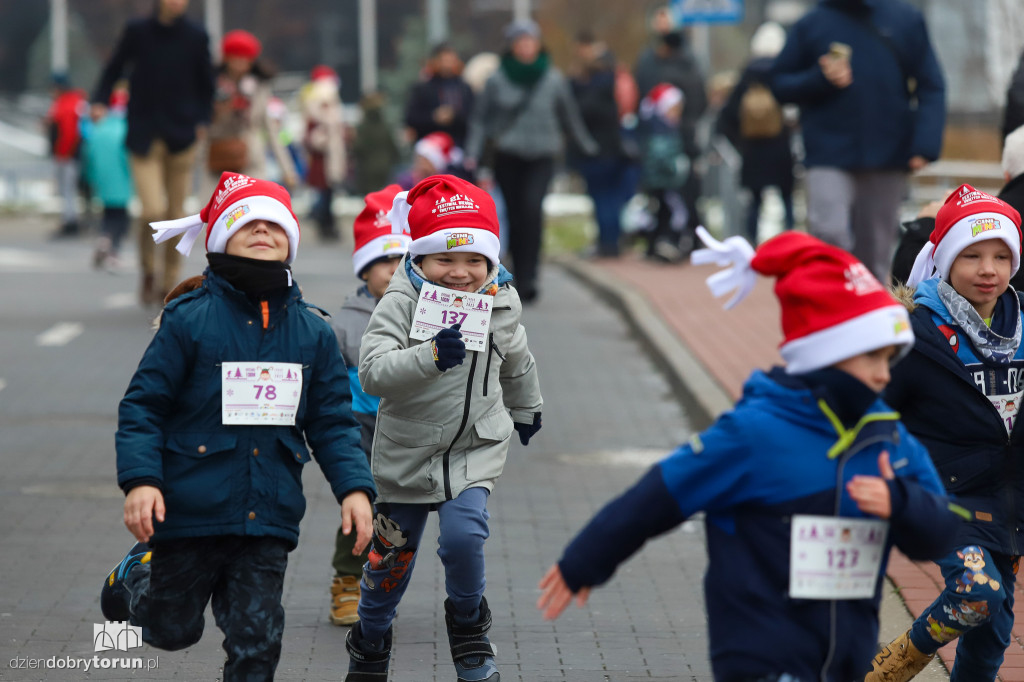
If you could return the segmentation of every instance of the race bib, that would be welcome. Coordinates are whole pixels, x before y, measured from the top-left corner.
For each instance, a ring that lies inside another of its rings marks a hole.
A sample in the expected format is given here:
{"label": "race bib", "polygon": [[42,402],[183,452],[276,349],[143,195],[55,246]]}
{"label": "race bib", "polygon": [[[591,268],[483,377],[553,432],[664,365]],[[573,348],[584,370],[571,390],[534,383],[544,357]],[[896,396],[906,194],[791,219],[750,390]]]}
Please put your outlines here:
{"label": "race bib", "polygon": [[424,283],[421,292],[409,335],[411,339],[424,340],[432,338],[442,329],[458,323],[467,351],[486,351],[489,325],[494,297],[483,294],[472,294]]}
{"label": "race bib", "polygon": [[1019,411],[1020,402],[1024,393],[1020,391],[1012,394],[999,394],[987,396],[999,413],[1008,435],[1012,432],[1013,427]]}
{"label": "race bib", "polygon": [[301,398],[303,377],[301,364],[273,362],[224,362],[222,366],[222,423],[226,425],[294,425],[298,406]]}
{"label": "race bib", "polygon": [[857,519],[803,515],[794,515],[792,519],[791,538],[789,596],[793,598],[829,600],[869,598],[873,596],[884,552],[889,522],[879,520]]}

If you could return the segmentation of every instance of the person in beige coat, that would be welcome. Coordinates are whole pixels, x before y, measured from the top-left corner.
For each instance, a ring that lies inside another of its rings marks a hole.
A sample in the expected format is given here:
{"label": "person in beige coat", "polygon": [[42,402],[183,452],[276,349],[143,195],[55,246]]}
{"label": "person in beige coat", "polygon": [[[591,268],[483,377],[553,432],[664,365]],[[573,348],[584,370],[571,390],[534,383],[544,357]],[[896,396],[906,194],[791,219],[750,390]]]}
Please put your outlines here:
{"label": "person in beige coat", "polygon": [[[397,194],[389,217],[396,232],[408,223],[413,241],[371,317],[362,341],[358,376],[365,391],[381,397],[370,463],[378,490],[373,546],[364,570],[358,611],[360,620],[349,633],[350,682],[387,671],[391,647],[391,620],[411,577],[428,512],[437,510],[440,524],[439,550],[446,577],[446,627],[459,681],[499,680],[492,647],[487,638],[492,618],[484,594],[484,542],[489,533],[486,501],[503,469],[513,430],[524,446],[540,428],[542,403],[537,370],[521,321],[522,306],[509,274],[498,262],[498,223],[493,202],[484,190],[450,175],[427,177],[408,192]],[[483,327],[478,316],[459,316],[467,325],[465,338],[458,324],[440,328],[431,339],[410,340],[414,320],[425,282],[454,291],[450,297],[465,299],[465,310],[491,309],[489,326]],[[467,350],[466,340],[482,342],[482,350]]]}

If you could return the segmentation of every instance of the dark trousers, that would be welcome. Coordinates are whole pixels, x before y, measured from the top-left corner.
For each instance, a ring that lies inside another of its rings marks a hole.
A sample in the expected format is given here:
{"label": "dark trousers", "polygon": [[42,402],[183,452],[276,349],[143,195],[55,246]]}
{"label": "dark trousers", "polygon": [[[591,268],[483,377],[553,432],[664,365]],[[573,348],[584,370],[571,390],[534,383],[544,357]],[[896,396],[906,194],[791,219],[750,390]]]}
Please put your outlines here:
{"label": "dark trousers", "polygon": [[621,229],[620,218],[623,208],[635,191],[635,182],[629,171],[629,162],[620,157],[599,157],[580,161],[578,165],[578,170],[586,182],[588,194],[594,203],[595,218],[598,226],[598,251],[603,255],[610,255],[618,252],[619,241]]}
{"label": "dark trousers", "polygon": [[972,545],[954,551],[937,562],[945,582],[945,588],[932,604],[914,623],[910,632],[910,640],[922,653],[931,654],[950,641],[958,639],[955,663],[950,675],[951,682],[994,681],[1012,637],[1014,590],[1018,557],[992,552],[983,547]]}
{"label": "dark trousers", "polygon": [[103,211],[102,226],[102,231],[103,235],[109,238],[111,246],[111,253],[115,255],[119,253],[121,243],[124,237],[127,233],[130,225],[130,218],[125,207],[106,206]]}
{"label": "dark trousers", "polygon": [[536,296],[537,290],[538,266],[541,247],[543,227],[542,203],[553,175],[553,159],[549,157],[530,159],[500,152],[496,156],[494,166],[495,179],[501,190],[507,206],[509,233],[509,250],[512,260],[512,269],[517,289],[524,300],[530,300]]}
{"label": "dark trousers", "polygon": [[[751,189],[752,196],[747,218],[747,233],[750,243],[756,246],[758,242],[758,229],[764,191],[767,187]],[[792,188],[780,188],[780,194],[784,209],[784,224],[787,231],[795,228],[795,218],[793,201]]]}
{"label": "dark trousers", "polygon": [[168,541],[154,547],[151,561],[131,571],[124,582],[130,597],[131,624],[143,627],[143,640],[155,647],[171,651],[185,648],[199,641],[205,627],[204,610],[211,600],[216,624],[225,634],[223,646],[227,654],[223,682],[272,679],[280,657],[285,613],[281,601],[289,544],[282,539],[266,537],[218,536]]}

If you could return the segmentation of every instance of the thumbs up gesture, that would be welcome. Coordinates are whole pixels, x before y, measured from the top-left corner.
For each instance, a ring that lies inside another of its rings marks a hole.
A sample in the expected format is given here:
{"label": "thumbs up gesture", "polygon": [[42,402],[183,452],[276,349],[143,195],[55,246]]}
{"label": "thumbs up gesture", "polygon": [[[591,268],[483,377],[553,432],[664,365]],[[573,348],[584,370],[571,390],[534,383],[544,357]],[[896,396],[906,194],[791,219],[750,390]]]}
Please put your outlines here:
{"label": "thumbs up gesture", "polygon": [[861,511],[886,520],[891,516],[892,510],[891,498],[887,481],[895,479],[895,474],[889,460],[889,453],[883,450],[878,459],[879,476],[868,476],[858,475],[853,477],[847,484],[847,491]]}

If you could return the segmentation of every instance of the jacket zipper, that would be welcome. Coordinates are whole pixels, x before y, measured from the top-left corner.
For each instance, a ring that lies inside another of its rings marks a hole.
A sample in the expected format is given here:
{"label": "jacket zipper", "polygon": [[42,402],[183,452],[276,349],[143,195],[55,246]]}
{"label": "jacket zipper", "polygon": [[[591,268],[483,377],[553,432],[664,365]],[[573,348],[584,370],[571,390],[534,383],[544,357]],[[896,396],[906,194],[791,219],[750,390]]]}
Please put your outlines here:
{"label": "jacket zipper", "polygon": [[502,354],[500,350],[496,345],[493,338],[493,333],[489,333],[489,342],[487,360],[485,373],[485,377],[483,385],[483,396],[488,396],[489,370],[491,362],[492,352],[497,354],[503,362],[507,360],[506,356]]}
{"label": "jacket zipper", "polygon": [[455,444],[461,436],[464,431],[467,424],[470,412],[473,383],[477,361],[479,354],[474,351],[467,383],[464,408],[462,420],[458,429],[451,443],[443,455],[443,480],[446,501],[453,499],[451,484],[450,465],[450,454]]}

